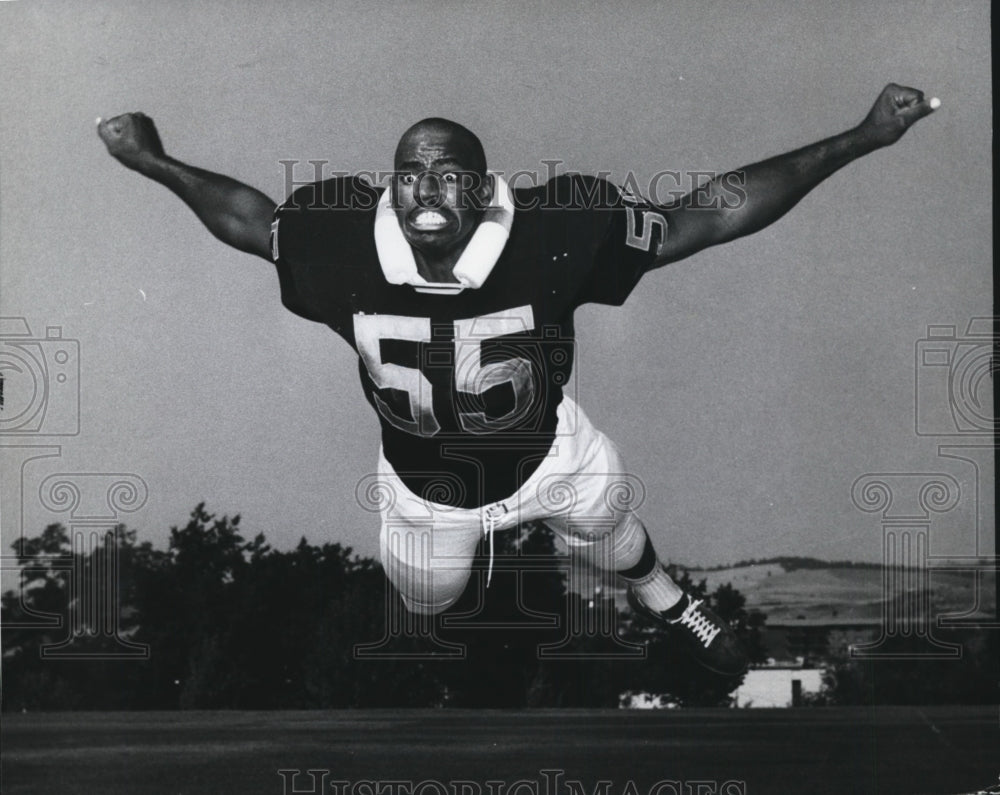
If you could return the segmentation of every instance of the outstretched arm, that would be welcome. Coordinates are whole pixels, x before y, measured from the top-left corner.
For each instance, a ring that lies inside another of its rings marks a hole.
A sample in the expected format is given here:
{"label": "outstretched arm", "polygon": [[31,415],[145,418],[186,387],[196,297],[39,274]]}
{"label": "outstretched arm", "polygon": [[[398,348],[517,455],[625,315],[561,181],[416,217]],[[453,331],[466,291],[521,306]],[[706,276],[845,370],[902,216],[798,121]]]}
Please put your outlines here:
{"label": "outstretched arm", "polygon": [[867,116],[857,127],[809,146],[719,176],[692,192],[667,211],[670,228],[653,268],[676,261],[705,248],[756,232],[784,215],[820,182],[858,157],[894,143],[918,120],[938,107],[917,90],[890,83],[882,92]]}
{"label": "outstretched arm", "polygon": [[187,204],[215,237],[234,248],[271,260],[269,240],[271,220],[277,204],[261,192],[228,177],[187,165],[166,155],[152,119],[141,113],[127,113],[98,123],[98,134],[111,154],[125,166],[167,187]]}

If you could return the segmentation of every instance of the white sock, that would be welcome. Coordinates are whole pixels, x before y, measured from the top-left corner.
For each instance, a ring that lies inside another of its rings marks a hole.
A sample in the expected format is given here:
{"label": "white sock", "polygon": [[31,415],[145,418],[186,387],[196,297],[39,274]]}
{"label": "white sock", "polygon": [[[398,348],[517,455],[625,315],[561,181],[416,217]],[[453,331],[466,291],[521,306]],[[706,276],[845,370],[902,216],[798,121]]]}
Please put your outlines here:
{"label": "white sock", "polygon": [[657,563],[652,572],[639,580],[627,580],[630,587],[643,605],[655,611],[663,611],[675,606],[683,596],[683,592],[661,566]]}
{"label": "white sock", "polygon": [[675,606],[684,594],[662,567],[642,522],[632,513],[626,513],[613,531],[609,565],[624,579],[643,605],[654,611],[660,612]]}

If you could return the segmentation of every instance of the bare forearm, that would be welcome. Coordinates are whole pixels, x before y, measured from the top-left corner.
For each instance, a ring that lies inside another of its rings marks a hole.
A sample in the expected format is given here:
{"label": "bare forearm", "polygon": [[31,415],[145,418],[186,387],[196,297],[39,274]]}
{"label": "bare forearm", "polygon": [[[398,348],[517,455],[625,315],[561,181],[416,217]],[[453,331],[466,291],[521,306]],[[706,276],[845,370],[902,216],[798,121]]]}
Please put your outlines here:
{"label": "bare forearm", "polygon": [[259,191],[228,177],[185,164],[166,155],[152,119],[139,111],[97,121],[97,133],[107,147],[110,154],[126,167],[166,186],[188,205],[213,235],[228,245],[270,260],[269,232],[275,203]]}
{"label": "bare forearm", "polygon": [[828,177],[854,160],[873,151],[876,145],[856,128],[793,151],[747,166],[714,179],[694,192],[686,201],[685,212],[711,212],[717,225],[715,243],[721,243],[756,232],[781,218],[807,194]]}
{"label": "bare forearm", "polygon": [[162,184],[173,192],[191,208],[210,232],[223,242],[245,252],[259,254],[266,245],[261,236],[264,230],[258,219],[269,218],[273,213],[276,204],[263,193],[232,178],[183,163],[167,155],[143,164],[135,170]]}
{"label": "bare forearm", "polygon": [[916,121],[932,112],[941,104],[937,100],[925,101],[922,91],[889,83],[883,90],[860,126],[802,148],[725,174],[700,187],[667,210],[669,231],[654,267],[678,260],[705,248],[756,232],[782,217],[808,193],[825,179],[852,161],[877,149],[895,143]]}

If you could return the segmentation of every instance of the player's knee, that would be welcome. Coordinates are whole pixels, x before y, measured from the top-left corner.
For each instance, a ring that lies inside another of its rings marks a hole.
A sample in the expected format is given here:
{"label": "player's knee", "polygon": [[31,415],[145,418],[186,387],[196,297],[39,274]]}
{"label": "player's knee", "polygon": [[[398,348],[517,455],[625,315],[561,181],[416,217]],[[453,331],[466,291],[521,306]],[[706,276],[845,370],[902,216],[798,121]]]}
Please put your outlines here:
{"label": "player's knee", "polygon": [[434,572],[430,572],[429,577],[416,588],[410,587],[413,583],[404,583],[402,588],[396,585],[404,605],[409,612],[421,615],[435,615],[443,612],[456,603],[464,591],[468,578],[468,573],[459,578],[452,577],[438,578]]}
{"label": "player's knee", "polygon": [[436,615],[446,610],[454,604],[457,600],[457,596],[446,598],[439,602],[425,603],[407,596],[401,592],[400,595],[405,608],[410,612],[419,615]]}
{"label": "player's knee", "polygon": [[635,565],[640,561],[649,542],[647,533],[643,524],[633,512],[627,512],[622,515],[615,527],[611,539],[613,568],[617,570],[625,569]]}
{"label": "player's knee", "polygon": [[635,565],[641,558],[646,544],[647,534],[644,526],[634,513],[628,512],[621,515],[614,521],[589,527],[584,531],[574,530],[564,536],[571,551],[575,548],[577,554],[581,555],[592,564],[603,569],[617,570]]}
{"label": "player's knee", "polygon": [[464,591],[470,574],[470,568],[446,569],[436,570],[432,567],[417,567],[407,564],[392,556],[388,556],[383,562],[387,577],[394,587],[398,591],[407,610],[415,614],[430,615],[442,612],[455,603]]}

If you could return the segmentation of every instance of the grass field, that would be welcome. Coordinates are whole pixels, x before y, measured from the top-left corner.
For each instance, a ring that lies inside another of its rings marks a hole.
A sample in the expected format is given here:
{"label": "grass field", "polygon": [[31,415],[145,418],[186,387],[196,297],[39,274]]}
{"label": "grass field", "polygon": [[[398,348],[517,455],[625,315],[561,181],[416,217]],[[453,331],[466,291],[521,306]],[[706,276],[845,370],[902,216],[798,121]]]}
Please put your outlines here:
{"label": "grass field", "polygon": [[[197,793],[330,793],[334,795],[690,795],[783,793],[965,793],[996,783],[1000,768],[1000,732],[997,707],[901,707],[893,708],[830,708],[799,710],[495,711],[222,712],[6,714],[2,722],[3,795],[78,793],[175,795]],[[330,771],[291,779],[290,769]]]}

